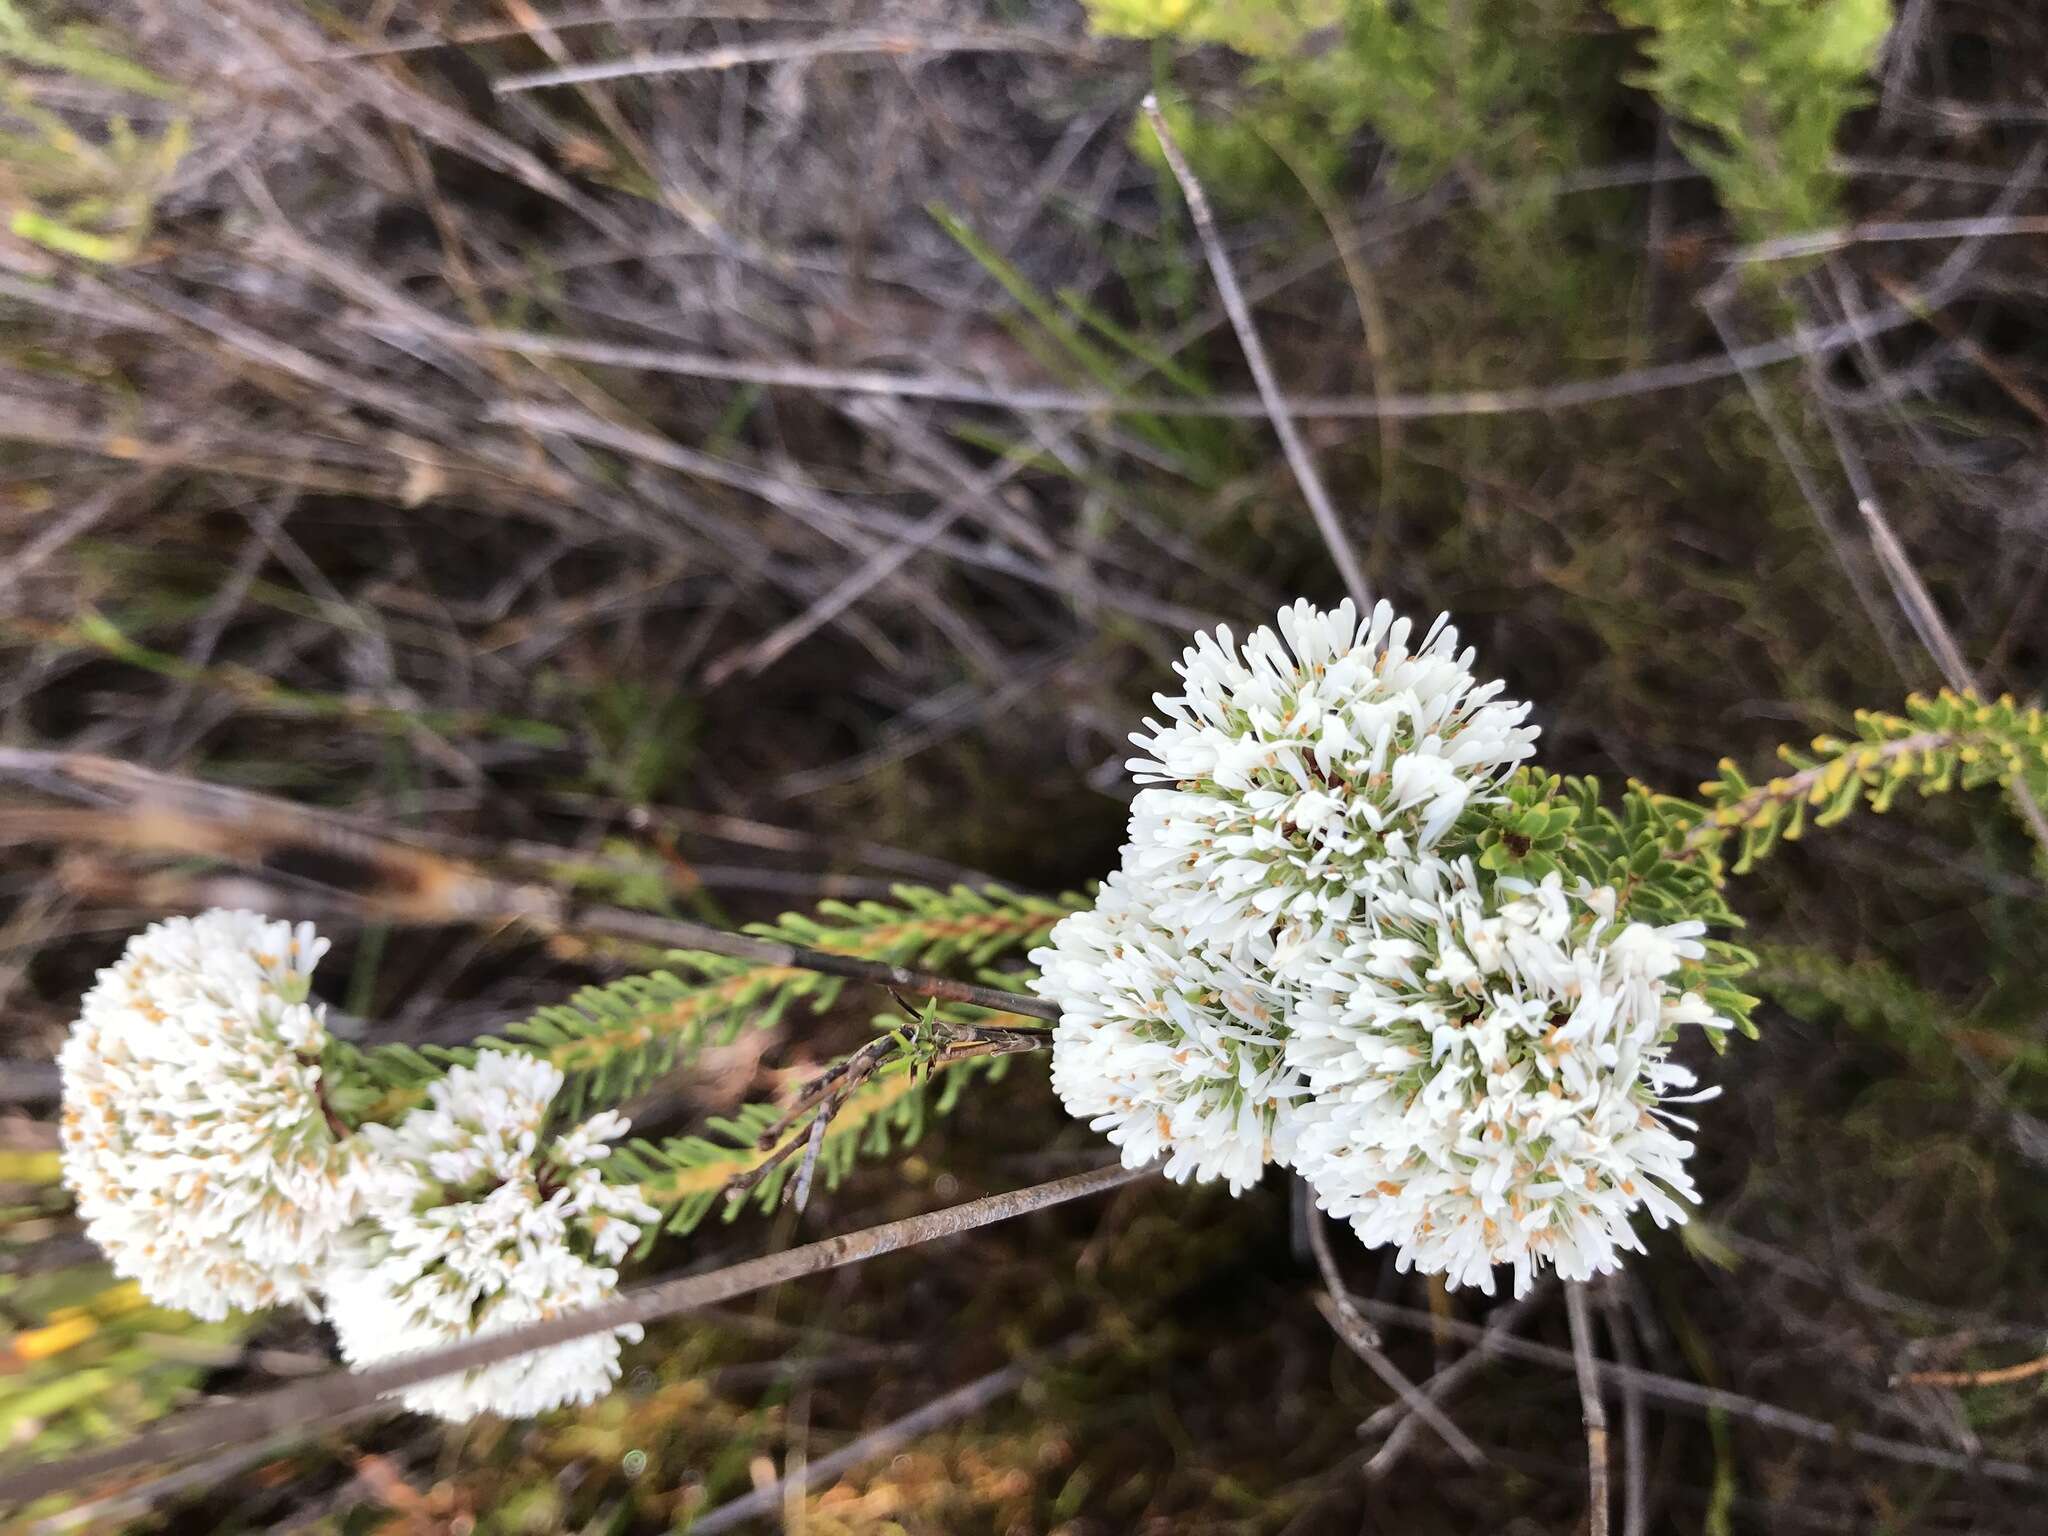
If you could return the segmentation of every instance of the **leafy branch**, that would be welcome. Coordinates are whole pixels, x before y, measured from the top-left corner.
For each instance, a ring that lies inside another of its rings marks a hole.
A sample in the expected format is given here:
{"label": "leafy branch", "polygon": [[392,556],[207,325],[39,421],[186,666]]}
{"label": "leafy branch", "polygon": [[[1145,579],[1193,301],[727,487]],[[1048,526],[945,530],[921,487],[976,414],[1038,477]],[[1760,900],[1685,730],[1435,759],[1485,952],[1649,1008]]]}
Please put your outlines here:
{"label": "leafy branch", "polygon": [[649,1226],[640,1250],[644,1254],[659,1233],[685,1234],[700,1224],[724,1201],[723,1218],[732,1220],[751,1203],[766,1212],[777,1205],[792,1170],[790,1155],[799,1145],[805,1149],[804,1161],[829,1189],[840,1184],[861,1158],[879,1158],[918,1142],[932,1116],[950,1113],[971,1081],[998,1079],[1008,1070],[1010,1052],[952,1051],[922,1062],[906,1054],[880,1064],[828,1104],[820,1103],[804,1135],[783,1139],[803,1112],[762,1101],[709,1121],[705,1133],[651,1142],[639,1138],[617,1147],[607,1161],[607,1170],[637,1179],[641,1197],[663,1212],[663,1221]]}
{"label": "leafy branch", "polygon": [[1701,786],[1709,802],[1704,819],[1688,833],[1684,856],[1718,855],[1729,838],[1738,841],[1732,873],[1745,874],[1780,842],[1799,839],[1810,817],[1814,826],[1833,826],[1861,805],[1883,813],[1909,784],[1924,797],[2019,782],[2037,790],[2048,783],[2048,718],[2039,706],[2019,707],[2010,696],[1988,703],[1971,694],[1943,690],[1933,698],[1910,696],[1902,714],[1858,711],[1856,739],[1818,736],[1809,752],[1781,746],[1779,756],[1796,771],[1753,786],[1731,760],[1722,761],[1720,777]]}
{"label": "leafy branch", "polygon": [[[387,1120],[420,1101],[429,1083],[453,1063],[473,1061],[478,1050],[509,1049],[542,1056],[565,1072],[564,1109],[574,1114],[593,1102],[618,1101],[664,1073],[686,1066],[709,1044],[728,1043],[745,1027],[772,1028],[797,1003],[820,1015],[839,999],[847,980],[866,976],[866,967],[915,991],[942,978],[910,976],[904,967],[975,972],[1038,941],[1062,918],[1085,903],[1076,895],[1053,900],[1005,890],[900,886],[893,891],[898,904],[821,902],[814,917],[790,913],[774,924],[754,924],[744,932],[771,952],[794,954],[796,964],[764,964],[694,951],[674,951],[675,970],[662,970],[583,990],[492,1037],[463,1048],[386,1045],[356,1054],[337,1047],[338,1107],[352,1121]],[[1025,1002],[1014,995],[954,982],[946,991],[996,1004]],[[813,966],[840,960],[853,975],[822,974]]]}
{"label": "leafy branch", "polygon": [[1037,1026],[1021,1028],[941,1017],[937,1003],[930,1003],[903,1028],[884,1019],[884,1033],[825,1070],[800,1092],[784,1114],[757,1138],[756,1148],[768,1156],[729,1186],[732,1196],[741,1197],[776,1173],[801,1145],[805,1150],[791,1198],[799,1213],[804,1209],[823,1141],[837,1115],[855,1093],[884,1071],[901,1064],[913,1084],[921,1072],[928,1083],[938,1067],[969,1059],[1008,1056],[1048,1048],[1051,1032]]}
{"label": "leafy branch", "polygon": [[1482,868],[1535,881],[1553,873],[1617,891],[1617,916],[1666,923],[1692,918],[1707,923],[1706,956],[1691,967],[1715,1008],[1752,1036],[1755,999],[1733,984],[1756,967],[1756,955],[1710,932],[1742,925],[1720,891],[1727,874],[1747,874],[1782,841],[1798,840],[1807,825],[1831,826],[1863,805],[1882,813],[1909,784],[1924,797],[1997,785],[2048,789],[2048,718],[2040,708],[1945,690],[1934,697],[1909,697],[1902,713],[1858,712],[1855,739],[1821,735],[1808,750],[1778,749],[1791,772],[1753,784],[1731,760],[1722,760],[1719,778],[1702,785],[1703,805],[1630,781],[1617,807],[1604,804],[1597,779],[1568,778],[1524,768],[1506,785],[1505,804],[1475,808],[1464,827]]}
{"label": "leafy branch", "polygon": [[[1748,1036],[1756,1036],[1753,1013],[1760,1000],[1734,984],[1756,966],[1755,954],[1717,932],[1743,926],[1722,893],[1719,866],[1687,855],[1687,845],[1708,814],[1705,808],[1631,780],[1616,806],[1604,803],[1601,782],[1592,776],[1565,777],[1525,767],[1507,783],[1506,805],[1484,808],[1472,837],[1479,865],[1487,870],[1535,881],[1555,872],[1569,883],[1609,888],[1616,893],[1615,919],[1667,924],[1694,918],[1708,925],[1704,958],[1688,963],[1686,985],[1699,987],[1711,1006]],[[1710,1037],[1720,1047],[1727,1037],[1717,1032]]]}

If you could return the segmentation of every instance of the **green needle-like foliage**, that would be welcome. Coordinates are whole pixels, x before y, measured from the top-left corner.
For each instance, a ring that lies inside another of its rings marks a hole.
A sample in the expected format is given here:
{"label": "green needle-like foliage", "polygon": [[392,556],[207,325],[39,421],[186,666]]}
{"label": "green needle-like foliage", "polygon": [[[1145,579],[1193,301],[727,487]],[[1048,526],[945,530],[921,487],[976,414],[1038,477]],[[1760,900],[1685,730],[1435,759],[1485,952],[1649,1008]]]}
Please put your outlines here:
{"label": "green needle-like foliage", "polygon": [[[479,1049],[513,1049],[543,1056],[568,1075],[562,1105],[566,1115],[626,1097],[665,1072],[687,1066],[707,1045],[728,1042],[744,1028],[771,1028],[797,1003],[819,1015],[836,1003],[846,982],[793,967],[761,965],[681,950],[672,956],[673,968],[584,989],[563,1004],[545,1008],[496,1037],[459,1049],[386,1045],[361,1053],[336,1048],[337,1106],[351,1121],[387,1121],[423,1099],[426,1086],[452,1062],[472,1060]],[[968,976],[1035,944],[1064,916],[1086,903],[1079,895],[1050,900],[997,888],[937,890],[905,885],[894,888],[896,903],[823,901],[813,915],[787,914],[775,923],[751,925],[751,933],[826,952]]]}
{"label": "green needle-like foliage", "polygon": [[[1748,1036],[1756,1035],[1752,1014],[1759,1000],[1734,984],[1754,967],[1755,955],[1719,933],[1742,925],[1722,894],[1720,866],[1697,845],[1697,832],[1708,814],[1704,808],[1631,782],[1615,807],[1603,803],[1601,781],[1589,776],[1563,777],[1525,768],[1508,784],[1505,805],[1482,807],[1467,820],[1480,867],[1533,882],[1556,872],[1568,883],[1612,888],[1617,894],[1616,921],[1636,920],[1661,925],[1692,919],[1707,924],[1706,957],[1691,967],[1709,1002]],[[1712,1035],[1718,1047],[1726,1036]]]}
{"label": "green needle-like foliage", "polygon": [[1701,849],[1734,839],[1738,849],[1732,872],[1745,874],[1781,840],[1797,840],[1807,825],[1831,826],[1862,805],[1883,813],[1909,785],[1924,796],[2020,783],[2039,797],[2048,787],[2048,719],[2039,706],[2019,706],[2010,696],[1988,703],[1971,694],[1943,691],[1931,698],[1915,695],[1907,700],[1903,713],[1858,712],[1856,738],[1816,737],[1809,751],[1783,746],[1778,754],[1794,771],[1753,785],[1731,761],[1722,761],[1720,778],[1701,786],[1709,804],[1708,817],[1691,839]]}
{"label": "green needle-like foliage", "polygon": [[[644,1253],[659,1233],[685,1234],[717,1211],[728,1221],[750,1206],[771,1211],[804,1162],[804,1150],[788,1156],[742,1193],[728,1193],[736,1182],[759,1166],[781,1143],[760,1144],[785,1114],[781,1106],[761,1101],[709,1122],[705,1133],[652,1142],[635,1139],[614,1150],[607,1167],[638,1180],[640,1195],[663,1212],[663,1222],[650,1225],[641,1245]],[[814,1179],[821,1188],[835,1188],[862,1158],[881,1158],[918,1142],[932,1117],[949,1113],[972,1081],[1002,1077],[1011,1058],[997,1056],[951,1059],[921,1070],[909,1059],[893,1062],[846,1096],[820,1139]],[[811,1123],[805,1119],[784,1136],[804,1138]]]}
{"label": "green needle-like foliage", "polygon": [[[1576,0],[1222,0],[1087,0],[1091,22],[1100,33],[1224,45],[1255,60],[1254,132],[1232,119],[1180,124],[1198,162],[1226,194],[1257,180],[1258,142],[1291,142],[1327,160],[1362,126],[1388,144],[1408,178],[1424,182],[1457,167],[1508,180],[1586,163],[1582,149],[1632,86],[1648,91],[1670,116],[1680,141],[1739,223],[1754,235],[1798,233],[1833,221],[1836,185],[1831,163],[1837,129],[1866,94],[1864,83],[1892,22],[1888,0],[1613,0],[1605,8]],[[1633,39],[1618,35],[1614,21],[1636,30]]]}

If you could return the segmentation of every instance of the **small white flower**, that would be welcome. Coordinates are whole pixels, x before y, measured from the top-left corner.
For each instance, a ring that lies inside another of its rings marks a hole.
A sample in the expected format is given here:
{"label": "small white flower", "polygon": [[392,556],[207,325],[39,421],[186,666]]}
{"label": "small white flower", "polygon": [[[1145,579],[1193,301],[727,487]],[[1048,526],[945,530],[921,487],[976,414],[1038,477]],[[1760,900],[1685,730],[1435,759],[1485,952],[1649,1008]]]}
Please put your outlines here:
{"label": "small white flower", "polygon": [[1432,849],[1465,809],[1533,751],[1538,729],[1525,723],[1529,706],[1500,698],[1504,684],[1474,680],[1471,650],[1457,650],[1457,632],[1442,618],[1411,647],[1411,624],[1382,601],[1363,623],[1348,600],[1328,613],[1297,601],[1238,647],[1228,628],[1197,635],[1178,666],[1184,692],[1154,700],[1166,718],[1131,738],[1145,754],[1128,763],[1143,788],[1134,802],[1125,868],[1159,893],[1160,921],[1186,934],[1191,946],[1286,974],[1316,961],[1329,928],[1375,915],[1381,894]]}
{"label": "small white flower", "polygon": [[1191,955],[1178,935],[1158,923],[1145,888],[1121,873],[1106,880],[1095,907],[1062,920],[1031,958],[1042,972],[1031,986],[1062,1009],[1054,1034],[1052,1083],[1067,1109],[1122,1148],[1125,1166],[1138,1167],[1165,1154],[1167,1175],[1175,1180],[1224,1178],[1235,1194],[1256,1181],[1265,1162],[1286,1158],[1287,1103],[1298,1087],[1283,1058],[1279,995],[1228,964]]}
{"label": "small white flower", "polygon": [[[616,1265],[659,1213],[630,1186],[605,1183],[597,1166],[629,1124],[608,1111],[542,1145],[547,1110],[563,1079],[559,1069],[538,1058],[494,1050],[431,1085],[429,1105],[412,1111],[394,1128],[364,1128],[400,1179],[389,1196],[374,1203],[324,1282],[327,1306],[344,1358],[356,1368],[599,1304],[616,1293]],[[460,1422],[485,1411],[518,1418],[602,1397],[619,1374],[619,1340],[638,1341],[641,1329],[630,1325],[412,1387],[400,1394],[407,1407]]]}
{"label": "small white flower", "polygon": [[211,1320],[238,1310],[306,1300],[335,1239],[377,1187],[381,1175],[361,1137],[336,1137],[320,1098],[320,1056],[326,1040],[321,1008],[308,1000],[311,970],[328,946],[309,925],[272,922],[249,912],[211,911],[197,918],[173,917],[132,938],[118,963],[100,973],[59,1056],[63,1079],[61,1131],[64,1174],[88,1233],[151,1300]]}
{"label": "small white flower", "polygon": [[1351,945],[1292,1012],[1288,1054],[1314,1095],[1300,1110],[1295,1160],[1328,1212],[1350,1219],[1363,1242],[1398,1245],[1397,1262],[1492,1292],[1494,1265],[1511,1265],[1518,1295],[1546,1263],[1570,1281],[1613,1270],[1626,1250],[1641,1251],[1630,1218],[1645,1208],[1659,1226],[1683,1222],[1696,1195],[1684,1165],[1692,1147],[1676,1133],[1690,1124],[1666,1110],[1695,1080],[1667,1056],[1679,1024],[1727,1027],[1699,991],[1681,989],[1680,968],[1703,954],[1700,923],[1612,928],[1617,893],[1599,888],[1568,894],[1555,874],[1539,885],[1502,878],[1489,894],[1463,861],[1433,873],[1439,889],[1430,914],[1385,921],[1373,936]]}

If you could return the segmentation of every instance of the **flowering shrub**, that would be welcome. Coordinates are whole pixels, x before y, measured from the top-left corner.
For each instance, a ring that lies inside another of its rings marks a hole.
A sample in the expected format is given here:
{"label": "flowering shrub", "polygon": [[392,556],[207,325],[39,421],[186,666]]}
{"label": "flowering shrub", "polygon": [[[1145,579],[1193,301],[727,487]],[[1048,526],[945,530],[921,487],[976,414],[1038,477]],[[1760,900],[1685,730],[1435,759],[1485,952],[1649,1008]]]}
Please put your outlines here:
{"label": "flowering shrub", "polygon": [[1171,722],[1132,736],[1148,754],[1129,763],[1140,790],[1122,863],[1095,912],[1066,919],[1038,952],[1039,990],[1061,1004],[1052,1072],[1062,1099],[1141,1163],[1165,1152],[1169,1176],[1250,1184],[1261,1160],[1294,1166],[1329,1213],[1349,1219],[1365,1243],[1396,1245],[1399,1263],[1492,1291],[1494,1265],[1511,1264],[1519,1294],[1545,1262],[1573,1280],[1611,1269],[1639,1243],[1629,1219],[1645,1206],[1659,1225],[1683,1220],[1692,1194],[1680,1121],[1662,1106],[1693,1078],[1667,1056],[1683,1024],[1730,1027],[1707,996],[1705,921],[1625,922],[1620,891],[1548,868],[1535,880],[1501,871],[1533,859],[1552,814],[1526,811],[1499,786],[1536,748],[1527,705],[1501,699],[1502,683],[1479,681],[1445,619],[1410,648],[1411,625],[1382,603],[1362,622],[1348,600],[1327,614],[1297,602],[1237,647],[1227,630],[1198,637],[1179,665],[1185,693],[1157,701]]}
{"label": "flowering shrub", "polygon": [[[564,1077],[544,1060],[497,1051],[451,1069],[394,1128],[370,1123],[353,1134],[334,1117],[323,1087],[325,1034],[319,1009],[307,1001],[310,969],[327,947],[308,926],[272,923],[245,912],[212,911],[197,919],[173,918],[140,934],[91,991],[62,1054],[64,1172],[90,1234],[150,1300],[210,1319],[281,1302],[324,1303],[346,1359],[358,1366],[604,1301],[616,1286],[615,1264],[659,1214],[628,1185],[605,1183],[599,1166],[628,1122],[611,1111],[543,1142],[546,1115]],[[601,1395],[618,1373],[618,1337],[604,1334],[408,1391],[407,1406],[461,1420],[485,1410],[524,1415]]]}
{"label": "flowering shrub", "polygon": [[327,947],[310,929],[238,912],[210,912],[197,919],[171,918],[131,940],[118,964],[101,973],[59,1058],[65,1089],[60,1129],[66,1180],[91,1237],[106,1251],[118,1274],[136,1279],[149,1299],[206,1318],[309,1297],[334,1238],[358,1215],[382,1168],[328,1119],[321,1100],[322,1055],[327,1040],[321,1008],[309,1002],[310,972]]}
{"label": "flowering shrub", "polygon": [[[598,1167],[629,1123],[609,1110],[542,1146],[541,1131],[563,1075],[544,1060],[489,1052],[473,1066],[456,1066],[430,1089],[431,1106],[410,1111],[395,1129],[367,1126],[365,1136],[394,1173],[389,1192],[339,1250],[322,1284],[343,1356],[358,1367],[609,1300],[618,1280],[614,1267],[659,1213],[631,1187],[605,1183]],[[520,1416],[601,1397],[618,1374],[619,1341],[641,1336],[635,1326],[527,1354],[468,1374],[431,1381],[404,1393],[406,1406],[459,1420],[488,1409]]]}
{"label": "flowering shrub", "polygon": [[1689,1125],[1662,1107],[1694,1079],[1667,1056],[1680,1024],[1727,1027],[1697,989],[1673,984],[1688,962],[1702,959],[1701,923],[1617,925],[1618,894],[1610,886],[1567,893],[1555,872],[1536,885],[1505,877],[1486,890],[1467,861],[1419,875],[1437,886],[1428,913],[1389,921],[1330,968],[1299,1004],[1288,1049],[1314,1095],[1302,1108],[1297,1164],[1331,1214],[1349,1218],[1366,1244],[1396,1244],[1400,1263],[1492,1291],[1492,1265],[1512,1264],[1517,1294],[1528,1291],[1537,1265],[1549,1261],[1566,1280],[1615,1269],[1621,1250],[1641,1248],[1629,1220],[1642,1207],[1661,1225],[1683,1221],[1694,1191],[1682,1165],[1692,1147],[1675,1133]]}
{"label": "flowering shrub", "polygon": [[1362,624],[1348,599],[1329,614],[1298,601],[1237,647],[1228,628],[1197,636],[1180,663],[1183,695],[1155,700],[1169,720],[1131,738],[1149,754],[1128,765],[1143,788],[1134,803],[1126,870],[1158,893],[1159,917],[1202,949],[1259,964],[1283,974],[1313,963],[1336,925],[1371,917],[1417,858],[1427,856],[1470,803],[1533,751],[1537,730],[1524,724],[1529,706],[1500,699],[1503,683],[1476,683],[1455,631],[1441,620],[1410,650],[1411,624],[1382,601]]}
{"label": "flowering shrub", "polygon": [[[141,933],[87,994],[62,1054],[64,1175],[91,1235],[149,1299],[208,1317],[287,1301],[323,1311],[358,1369],[590,1307],[615,1295],[620,1265],[720,1207],[730,1217],[918,1134],[935,1078],[940,1110],[1016,1053],[1050,1043],[1057,1095],[1137,1166],[1245,1190],[1269,1163],[1292,1168],[1366,1244],[1394,1246],[1397,1263],[1490,1291],[1503,1265],[1523,1293],[1546,1266],[1569,1281],[1606,1273],[1643,1245],[1635,1218],[1682,1223],[1695,1199],[1682,1105],[1711,1096],[1673,1056],[1691,1026],[1715,1046],[1754,1029],[1722,885],[1786,839],[1899,795],[1999,784],[2048,793],[2048,721],[2039,709],[1945,693],[1785,755],[1791,771],[1755,785],[1728,763],[1697,804],[1631,784],[1619,800],[1530,763],[1538,733],[1441,620],[1421,636],[1382,603],[1368,616],[1296,603],[1246,638],[1198,635],[1129,766],[1138,783],[1122,862],[1090,904],[989,892],[904,890],[901,906],[837,904],[735,937],[722,957],[678,953],[678,968],[593,989],[471,1049],[359,1051],[328,1036],[310,976],[326,945],[311,930],[237,911],[169,919]],[[789,1106],[749,1105],[701,1135],[632,1141],[613,1104],[725,1031],[831,1001],[849,977],[926,990],[935,1001],[825,1072]],[[404,1388],[407,1406],[455,1420],[587,1402],[608,1390],[636,1328],[620,1326]],[[932,974],[1029,951],[1037,999]]]}

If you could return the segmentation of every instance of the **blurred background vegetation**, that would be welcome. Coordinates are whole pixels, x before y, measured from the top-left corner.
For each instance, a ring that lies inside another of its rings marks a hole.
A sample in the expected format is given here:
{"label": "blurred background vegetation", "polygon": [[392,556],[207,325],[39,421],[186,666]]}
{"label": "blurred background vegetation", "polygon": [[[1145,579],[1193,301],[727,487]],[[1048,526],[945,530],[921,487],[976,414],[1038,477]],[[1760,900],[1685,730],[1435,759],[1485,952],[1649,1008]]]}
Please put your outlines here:
{"label": "blurred background vegetation", "polygon": [[[2048,15],[2015,0],[940,0],[548,5],[521,0],[0,0],[0,751],[88,752],[347,814],[383,836],[633,905],[731,923],[916,884],[1072,891],[1112,866],[1123,819],[1123,740],[1192,628],[1339,594],[1135,106],[1157,88],[1221,210],[1230,254],[1378,590],[1419,615],[1448,609],[1544,725],[1547,766],[1677,790],[1941,680],[1873,542],[1895,535],[1987,688],[2037,698],[2047,649]],[[1323,1323],[1285,1178],[1243,1198],[1151,1185],[651,1331],[619,1392],[587,1412],[457,1431],[376,1419],[39,1515],[63,1529],[668,1532],[970,1384],[916,1436],[765,1506],[811,1532],[1570,1531],[1584,1527],[1584,1456],[1569,1369],[1488,1360],[1448,1406],[1489,1459],[1473,1468],[1412,1422]],[[1637,1531],[2034,1531],[2041,1491],[1986,1462],[2048,1464],[2043,1376],[1965,1388],[1893,1385],[1903,1370],[2004,1366],[2048,1350],[2048,997],[2041,858],[2007,809],[1977,801],[1915,808],[1791,846],[1733,895],[1764,952],[1762,1038],[1717,1062],[1697,1154],[1707,1208],[1600,1296],[1612,1357],[1734,1394],[1711,1412],[1617,1404],[1618,1521]],[[169,909],[230,903],[315,919],[338,941],[319,987],[364,1039],[452,1043],[496,1028],[642,957],[346,888],[365,876],[196,843],[19,781],[0,799],[0,1455],[48,1457],[211,1393],[249,1392],[328,1357],[318,1324],[284,1314],[207,1327],[147,1308],[92,1260],[55,1184],[52,1056],[80,992],[129,931]],[[808,1209],[703,1228],[665,1262],[701,1265],[1084,1166],[1102,1156],[1027,1062]],[[638,1095],[644,1128],[688,1131],[863,1039],[879,998],[770,1011]],[[1490,1299],[1442,1293],[1343,1243],[1354,1289],[1410,1312],[1388,1348],[1416,1380],[1454,1364]],[[1560,1346],[1564,1311],[1550,1291],[1514,1315],[1521,1336]]]}

